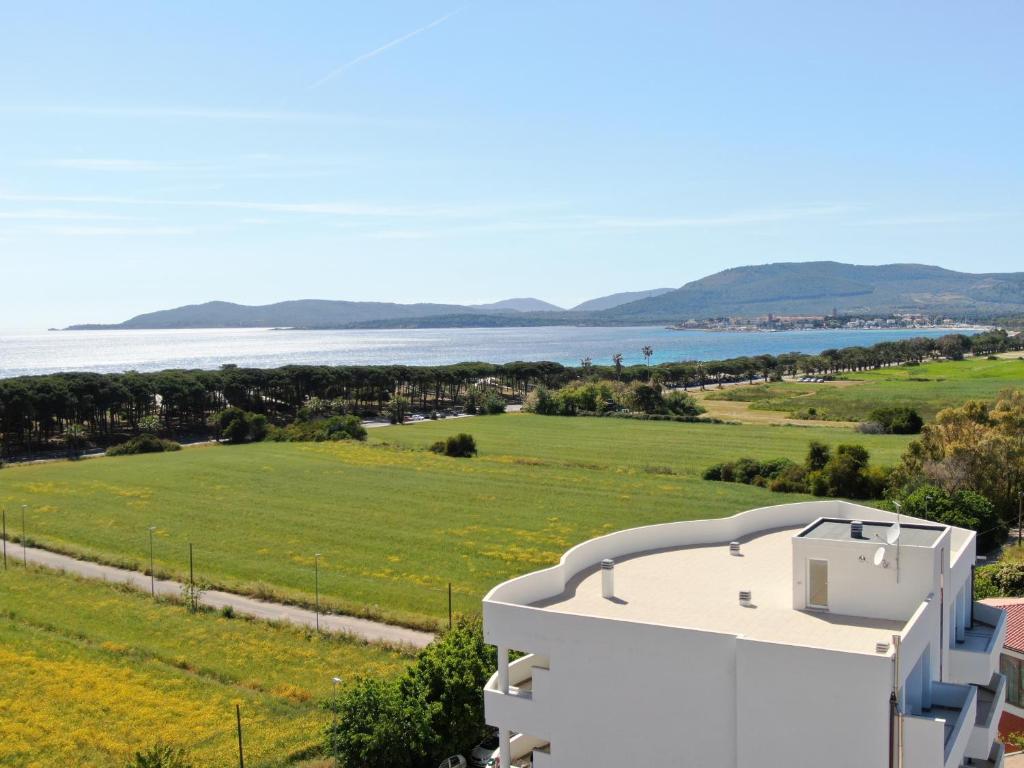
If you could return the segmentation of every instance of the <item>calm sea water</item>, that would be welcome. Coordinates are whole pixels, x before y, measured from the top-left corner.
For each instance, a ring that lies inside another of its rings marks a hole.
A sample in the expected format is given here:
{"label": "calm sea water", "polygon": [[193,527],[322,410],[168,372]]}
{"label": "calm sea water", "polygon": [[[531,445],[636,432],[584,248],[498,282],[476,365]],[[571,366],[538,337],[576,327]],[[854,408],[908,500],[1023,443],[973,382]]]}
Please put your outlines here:
{"label": "calm sea water", "polygon": [[539,328],[288,331],[261,329],[158,330],[123,330],[63,332],[0,332],[0,378],[71,370],[100,372],[149,371],[173,368],[215,369],[228,362],[244,367],[275,367],[290,364],[392,364],[431,365],[470,361],[497,362],[547,360],[573,365],[588,355],[595,363],[610,364],[613,353],[622,352],[626,364],[643,362],[641,348],[646,344],[654,348],[653,362],[718,359],[757,354],[791,352],[816,353],[828,348],[870,344],[914,336],[940,336],[949,331],[902,330],[858,331],[832,330],[755,333],[699,331],[672,331],[659,327],[547,327]]}

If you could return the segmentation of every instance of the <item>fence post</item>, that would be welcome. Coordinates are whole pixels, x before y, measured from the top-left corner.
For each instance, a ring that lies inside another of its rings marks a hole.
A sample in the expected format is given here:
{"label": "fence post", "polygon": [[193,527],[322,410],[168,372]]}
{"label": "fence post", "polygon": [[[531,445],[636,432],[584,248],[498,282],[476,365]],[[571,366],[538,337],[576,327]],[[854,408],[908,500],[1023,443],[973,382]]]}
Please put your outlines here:
{"label": "fence post", "polygon": [[236,712],[237,732],[238,744],[239,764],[239,768],[244,768],[243,746],[242,737],[242,730],[240,714],[240,705],[236,703]]}

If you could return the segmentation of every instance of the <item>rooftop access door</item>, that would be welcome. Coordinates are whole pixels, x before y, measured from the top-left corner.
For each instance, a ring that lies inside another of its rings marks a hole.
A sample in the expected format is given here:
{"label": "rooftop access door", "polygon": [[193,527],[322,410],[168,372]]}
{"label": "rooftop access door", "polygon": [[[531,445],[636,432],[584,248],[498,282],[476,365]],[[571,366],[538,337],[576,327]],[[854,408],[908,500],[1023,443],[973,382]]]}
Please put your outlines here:
{"label": "rooftop access door", "polygon": [[828,608],[828,560],[810,559],[808,563],[808,589],[807,606],[814,608]]}

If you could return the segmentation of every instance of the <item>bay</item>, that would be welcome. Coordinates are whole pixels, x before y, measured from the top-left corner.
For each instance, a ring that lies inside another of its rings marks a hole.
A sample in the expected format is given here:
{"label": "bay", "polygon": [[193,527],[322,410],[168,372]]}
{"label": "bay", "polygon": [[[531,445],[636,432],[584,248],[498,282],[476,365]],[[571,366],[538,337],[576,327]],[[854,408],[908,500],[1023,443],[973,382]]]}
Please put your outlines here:
{"label": "bay", "polygon": [[500,362],[548,360],[574,366],[586,356],[596,364],[611,364],[612,354],[622,353],[626,364],[643,362],[642,346],[654,347],[652,362],[720,359],[748,355],[794,352],[816,353],[828,348],[870,344],[915,336],[937,337],[953,331],[941,329],[827,330],[768,332],[676,331],[660,327],[555,327],[524,328],[300,331],[294,330],[248,329],[52,331],[0,332],[0,378],[65,371],[119,372],[127,370],[150,371],[176,368],[216,369],[225,364],[263,368],[295,364],[344,365],[437,365],[468,361]]}

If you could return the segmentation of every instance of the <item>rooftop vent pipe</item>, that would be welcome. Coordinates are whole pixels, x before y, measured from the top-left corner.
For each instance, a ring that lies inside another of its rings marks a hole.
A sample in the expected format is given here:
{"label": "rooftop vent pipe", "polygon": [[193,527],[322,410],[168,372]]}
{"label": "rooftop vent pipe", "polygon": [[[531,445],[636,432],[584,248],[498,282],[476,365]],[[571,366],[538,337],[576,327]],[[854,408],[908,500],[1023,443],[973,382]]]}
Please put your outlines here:
{"label": "rooftop vent pipe", "polygon": [[601,561],[602,579],[602,597],[608,599],[612,599],[615,597],[614,584],[614,560],[610,559],[605,559]]}
{"label": "rooftop vent pipe", "polygon": [[859,520],[852,520],[850,526],[851,538],[855,539],[859,539],[863,538],[863,522]]}
{"label": "rooftop vent pipe", "polygon": [[729,549],[730,555],[735,556],[740,556],[740,543],[736,541],[732,541],[729,545]]}
{"label": "rooftop vent pipe", "polygon": [[741,590],[739,593],[739,601],[742,606],[750,606],[752,602],[752,594],[750,590]]}

